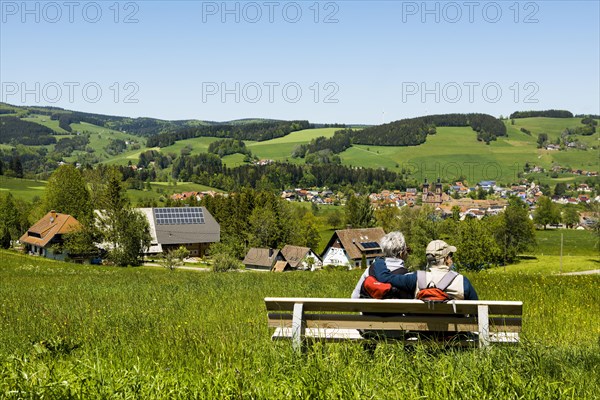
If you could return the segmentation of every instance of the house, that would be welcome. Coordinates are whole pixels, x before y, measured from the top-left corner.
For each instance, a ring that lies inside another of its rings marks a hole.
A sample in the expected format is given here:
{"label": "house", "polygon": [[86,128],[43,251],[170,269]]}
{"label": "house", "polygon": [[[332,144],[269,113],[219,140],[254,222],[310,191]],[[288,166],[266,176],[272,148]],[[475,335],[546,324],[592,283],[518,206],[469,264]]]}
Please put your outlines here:
{"label": "house", "polygon": [[360,266],[363,255],[364,255],[369,266],[375,258],[382,255],[381,249],[379,243],[381,239],[385,234],[382,228],[365,228],[363,229],[354,229],[336,230],[329,241],[322,255],[323,265],[348,265],[352,268]]}
{"label": "house", "polygon": [[247,269],[251,269],[269,271],[273,270],[277,263],[281,261],[285,261],[285,264],[278,264],[277,266],[282,272],[288,265],[288,264],[279,250],[270,248],[250,248],[243,261],[243,263]]}
{"label": "house", "polygon": [[[321,268],[323,264],[321,260],[310,248],[290,245],[286,245],[281,250],[282,256],[292,269],[298,269],[305,270],[309,269],[314,270]],[[312,257],[312,263],[310,260]]]}
{"label": "house", "polygon": [[24,244],[27,251],[32,254],[41,256],[52,259],[64,261],[67,256],[66,252],[59,250],[64,242],[63,235],[74,232],[81,229],[81,225],[73,216],[66,214],[58,213],[53,209],[27,230],[27,232],[21,236],[20,242]]}
{"label": "house", "polygon": [[161,207],[159,208],[137,208],[141,213],[145,215],[149,223],[152,240],[147,254],[159,254],[184,246],[189,250],[190,256],[202,257],[211,243],[220,242],[220,226],[214,218],[205,207]]}

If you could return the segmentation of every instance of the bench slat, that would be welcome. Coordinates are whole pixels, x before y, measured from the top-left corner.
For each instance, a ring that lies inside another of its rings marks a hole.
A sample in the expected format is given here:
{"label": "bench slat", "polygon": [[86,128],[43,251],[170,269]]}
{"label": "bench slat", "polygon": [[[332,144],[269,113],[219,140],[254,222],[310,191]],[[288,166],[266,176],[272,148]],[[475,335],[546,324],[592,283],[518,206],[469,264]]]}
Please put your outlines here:
{"label": "bench slat", "polygon": [[[465,318],[449,316],[445,317],[427,316],[385,317],[344,314],[305,314],[306,328],[358,329],[397,330],[426,331],[473,332],[478,332],[478,320],[474,317]],[[522,322],[520,318],[490,318],[490,332],[520,332]],[[292,316],[288,314],[271,314],[268,315],[268,326],[273,328],[286,327],[292,327]]]}
{"label": "bench slat", "polygon": [[[357,329],[317,329],[307,328],[305,333],[307,339],[318,341],[331,342],[356,341],[365,340]],[[510,343],[515,344],[519,342],[519,335],[516,333],[490,333],[489,341],[492,343]],[[291,328],[277,328],[271,338],[273,340],[292,340],[292,333]],[[415,344],[418,342],[412,342],[408,339],[405,344]],[[389,338],[389,340],[398,340],[398,338]],[[470,341],[469,345],[474,345],[476,344]]]}
{"label": "bench slat", "polygon": [[512,315],[522,315],[522,301],[478,301],[456,300],[446,303],[425,303],[419,300],[391,300],[357,299],[329,298],[318,299],[312,298],[265,298],[265,304],[268,311],[292,311],[295,303],[302,303],[304,312],[367,312],[390,313],[447,314],[477,314],[478,305],[488,305],[489,314]]}

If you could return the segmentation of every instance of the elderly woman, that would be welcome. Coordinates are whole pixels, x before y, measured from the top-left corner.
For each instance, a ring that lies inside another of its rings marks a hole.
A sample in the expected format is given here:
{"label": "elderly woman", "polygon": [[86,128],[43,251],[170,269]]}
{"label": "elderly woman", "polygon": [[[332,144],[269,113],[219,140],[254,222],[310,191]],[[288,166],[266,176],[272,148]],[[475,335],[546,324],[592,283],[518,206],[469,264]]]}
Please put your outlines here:
{"label": "elderly woman", "polygon": [[[408,271],[404,264],[404,261],[408,255],[408,249],[404,235],[398,231],[387,233],[381,240],[380,245],[384,256],[385,265],[390,272],[395,275],[399,274],[402,275],[407,273]],[[351,298],[370,298],[369,294],[365,291],[364,286],[365,279],[369,276],[373,268],[368,268],[361,277],[352,293]],[[410,292],[405,293],[395,290],[391,297],[396,298],[413,298],[414,293]]]}

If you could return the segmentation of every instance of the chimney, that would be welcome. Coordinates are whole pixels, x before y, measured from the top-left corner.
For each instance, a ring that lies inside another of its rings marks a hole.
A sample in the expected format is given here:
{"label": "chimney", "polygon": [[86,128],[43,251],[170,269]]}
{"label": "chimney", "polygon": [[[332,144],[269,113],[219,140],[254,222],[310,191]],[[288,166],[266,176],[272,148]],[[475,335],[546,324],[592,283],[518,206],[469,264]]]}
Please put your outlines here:
{"label": "chimney", "polygon": [[56,217],[57,214],[55,210],[51,210],[50,213],[50,222],[53,223],[55,221]]}
{"label": "chimney", "polygon": [[273,255],[273,251],[274,252],[272,248],[269,248],[269,257],[270,259]]}
{"label": "chimney", "polygon": [[347,224],[346,227],[346,229],[352,229],[352,225],[351,224]]}

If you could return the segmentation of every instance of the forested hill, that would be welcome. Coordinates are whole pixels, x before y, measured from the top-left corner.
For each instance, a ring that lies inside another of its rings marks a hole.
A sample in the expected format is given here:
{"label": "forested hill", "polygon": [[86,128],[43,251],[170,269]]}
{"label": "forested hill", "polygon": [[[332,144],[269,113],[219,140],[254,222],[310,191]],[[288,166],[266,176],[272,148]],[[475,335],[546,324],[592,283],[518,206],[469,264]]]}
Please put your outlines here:
{"label": "forested hill", "polygon": [[536,111],[517,111],[511,114],[510,117],[511,119],[524,118],[538,117],[559,118],[572,118],[575,116],[570,111],[562,110],[558,110],[550,109],[552,110]]}
{"label": "forested hill", "polygon": [[305,129],[312,127],[308,121],[267,121],[265,122],[256,122],[244,124],[224,124],[186,128],[180,129],[175,132],[164,133],[148,138],[147,143],[147,147],[165,147],[171,145],[179,140],[189,139],[197,137],[211,137],[228,138],[241,140],[264,141],[284,136],[292,132]]}
{"label": "forested hill", "polygon": [[478,140],[488,142],[499,136],[506,136],[506,127],[500,120],[490,115],[484,114],[473,113],[469,114],[449,114],[433,115],[401,120],[356,131],[348,131],[351,136],[352,142],[356,144],[393,146],[412,146],[424,143],[428,134],[435,134],[437,127],[464,127],[469,126],[476,132]]}
{"label": "forested hill", "polygon": [[52,136],[54,132],[49,128],[39,124],[22,120],[16,117],[10,116],[5,116],[0,119],[0,143],[6,144],[14,142],[26,145],[47,145],[56,143],[56,139]]}
{"label": "forested hill", "polygon": [[[276,120],[255,118],[251,119],[244,119],[222,122],[199,120],[176,120],[172,121],[146,117],[134,118],[90,113],[68,110],[56,107],[24,106],[16,106],[5,103],[0,103],[0,117],[13,117],[22,118],[34,115],[47,115],[49,119],[59,121],[59,127],[68,132],[72,132],[71,124],[84,122],[98,126],[139,136],[149,137],[165,133],[172,133],[187,129],[193,130],[197,128],[209,126],[220,126],[214,131],[221,131],[228,130],[230,126],[235,126],[237,130],[241,130],[248,125],[265,124],[269,126],[287,122]],[[251,131],[255,129],[250,127]]]}

